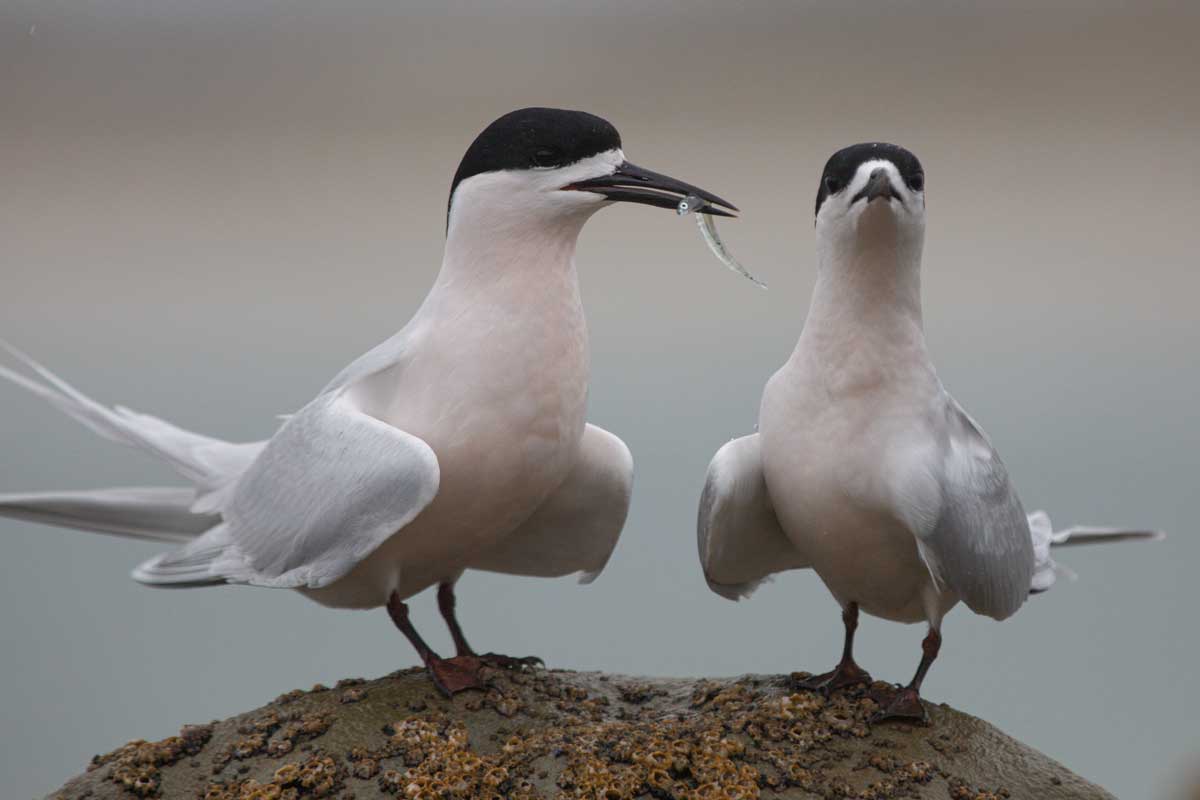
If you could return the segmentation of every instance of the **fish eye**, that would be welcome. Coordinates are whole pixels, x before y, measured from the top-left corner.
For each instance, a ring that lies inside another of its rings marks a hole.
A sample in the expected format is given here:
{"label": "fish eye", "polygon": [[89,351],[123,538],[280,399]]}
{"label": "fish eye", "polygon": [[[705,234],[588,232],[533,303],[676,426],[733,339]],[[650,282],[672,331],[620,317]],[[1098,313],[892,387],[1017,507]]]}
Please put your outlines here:
{"label": "fish eye", "polygon": [[907,182],[910,189],[915,192],[919,192],[923,190],[924,186],[924,176],[920,172],[909,177]]}
{"label": "fish eye", "polygon": [[539,147],[533,154],[532,158],[534,166],[544,168],[554,167],[559,163],[559,153],[557,149],[550,147]]}
{"label": "fish eye", "polygon": [[826,176],[824,179],[824,184],[828,193],[833,194],[837,193],[842,187],[841,183],[834,176]]}

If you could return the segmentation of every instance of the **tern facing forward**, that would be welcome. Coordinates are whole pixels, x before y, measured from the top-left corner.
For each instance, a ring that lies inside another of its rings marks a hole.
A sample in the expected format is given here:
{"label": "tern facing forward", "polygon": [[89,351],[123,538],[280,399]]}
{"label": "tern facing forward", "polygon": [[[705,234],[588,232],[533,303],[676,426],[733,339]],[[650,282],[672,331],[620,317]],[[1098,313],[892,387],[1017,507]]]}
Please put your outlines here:
{"label": "tern facing forward", "polygon": [[[99,405],[20,353],[36,379],[0,366],[0,375],[34,392],[106,438],[146,449],[193,483],[194,489],[142,488],[0,496],[0,514],[53,524],[181,544],[134,569],[134,579],[155,586],[249,585],[295,589],[323,605],[348,608],[386,607],[445,694],[479,686],[482,659],[510,667],[528,659],[475,655],[455,619],[453,585],[467,568],[534,576],[595,575],[605,566],[625,521],[632,484],[632,457],[621,439],[585,422],[589,364],[587,335],[574,260],[577,237],[589,216],[612,201],[630,201],[672,209],[688,194],[733,209],[713,194],[626,162],[617,130],[600,117],[578,112],[531,107],[503,116],[481,133],[463,157],[451,187],[445,255],[435,285],[403,330],[353,362],[267,441],[235,444],[191,433],[154,417]],[[404,600],[436,583],[439,605],[458,651],[454,658],[440,658],[413,629]]]}
{"label": "tern facing forward", "polygon": [[901,690],[876,695],[882,709],[876,718],[925,716],[918,689],[941,644],[941,618],[960,600],[977,613],[1003,620],[1014,613],[1031,593],[1049,589],[1059,569],[1049,555],[1050,545],[1154,537],[1151,532],[1080,528],[1054,533],[1044,512],[1026,515],[1002,463],[983,432],[944,389],[934,370],[923,336],[919,270],[925,229],[924,174],[918,159],[905,149],[889,144],[861,144],[838,151],[826,164],[816,200],[817,282],[801,336],[788,362],[766,383],[757,434],[730,441],[713,457],[700,503],[698,525],[699,554],[710,588],[731,600],[747,596],[771,573],[812,567],[844,610],[845,646],[838,668],[805,682],[806,687],[825,691],[871,680],[853,660],[852,645],[859,610],[890,620],[929,623],[920,664],[912,681]]}

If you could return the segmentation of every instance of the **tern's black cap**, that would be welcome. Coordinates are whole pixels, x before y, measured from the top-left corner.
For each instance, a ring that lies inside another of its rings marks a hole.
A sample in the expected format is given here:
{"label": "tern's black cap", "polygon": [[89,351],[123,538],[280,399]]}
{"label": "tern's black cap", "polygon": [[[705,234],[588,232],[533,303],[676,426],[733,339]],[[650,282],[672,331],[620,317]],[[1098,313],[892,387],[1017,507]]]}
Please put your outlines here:
{"label": "tern's black cap", "polygon": [[905,148],[890,143],[862,143],[843,148],[832,155],[825,166],[820,183],[814,213],[819,213],[822,204],[829,195],[838,192],[852,181],[859,167],[865,162],[882,159],[892,162],[911,189],[919,190],[923,187],[923,168],[916,156]]}
{"label": "tern's black cap", "polygon": [[599,153],[622,147],[619,133],[609,122],[597,116],[583,112],[550,108],[532,107],[511,112],[499,118],[481,132],[464,155],[452,182],[451,197],[460,182],[475,175],[494,171],[564,166]]}

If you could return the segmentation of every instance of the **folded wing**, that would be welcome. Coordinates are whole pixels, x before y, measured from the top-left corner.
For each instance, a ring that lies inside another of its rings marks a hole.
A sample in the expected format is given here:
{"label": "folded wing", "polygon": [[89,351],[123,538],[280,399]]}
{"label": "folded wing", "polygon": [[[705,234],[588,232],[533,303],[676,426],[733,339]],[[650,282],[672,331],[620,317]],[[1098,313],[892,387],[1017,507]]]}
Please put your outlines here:
{"label": "folded wing", "polygon": [[528,520],[495,547],[472,561],[469,568],[510,574],[543,577],[556,577],[578,572],[581,582],[591,582],[605,566],[616,544],[628,514],[633,482],[633,460],[628,448],[618,437],[590,423],[585,428],[576,462],[562,485],[550,495]]}
{"label": "folded wing", "polygon": [[223,524],[179,552],[165,554],[139,567],[134,577],[149,583],[196,582],[205,574],[215,580],[285,588],[319,588],[334,582],[410,522],[434,499],[440,476],[436,456],[424,441],[361,411],[346,393],[330,393],[319,397],[287,421],[238,480],[221,511]]}
{"label": "folded wing", "polygon": [[810,567],[810,561],[795,548],[781,527],[769,497],[762,469],[759,436],[755,434],[730,441],[719,450],[710,463],[699,507],[697,530],[699,555],[709,587],[717,593],[733,601],[748,596],[772,574],[786,570]]}
{"label": "folded wing", "polygon": [[951,587],[974,612],[1002,620],[1015,612],[1029,595],[1034,569],[1033,545],[1028,520],[1005,467],[986,436],[958,404],[947,397],[947,439],[941,453],[941,509],[935,525],[928,531],[918,532],[918,546],[937,582]]}

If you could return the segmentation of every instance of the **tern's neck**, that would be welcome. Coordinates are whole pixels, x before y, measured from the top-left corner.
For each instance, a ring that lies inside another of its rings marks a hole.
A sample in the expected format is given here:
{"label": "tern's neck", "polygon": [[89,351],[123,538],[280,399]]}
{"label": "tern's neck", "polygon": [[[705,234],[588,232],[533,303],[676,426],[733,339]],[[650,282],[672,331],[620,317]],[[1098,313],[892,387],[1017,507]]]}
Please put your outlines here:
{"label": "tern's neck", "polygon": [[579,234],[587,218],[586,214],[565,215],[551,220],[533,219],[509,209],[500,209],[490,213],[456,212],[451,218],[442,266],[436,283],[437,288],[475,289],[489,291],[497,287],[531,281],[576,284],[574,255]]}
{"label": "tern's neck", "polygon": [[826,351],[865,348],[925,352],[921,304],[920,269],[922,243],[919,235],[906,242],[898,240],[893,231],[881,231],[876,236],[860,230],[859,235],[850,240],[821,239],[818,245],[818,277],[801,341]]}

